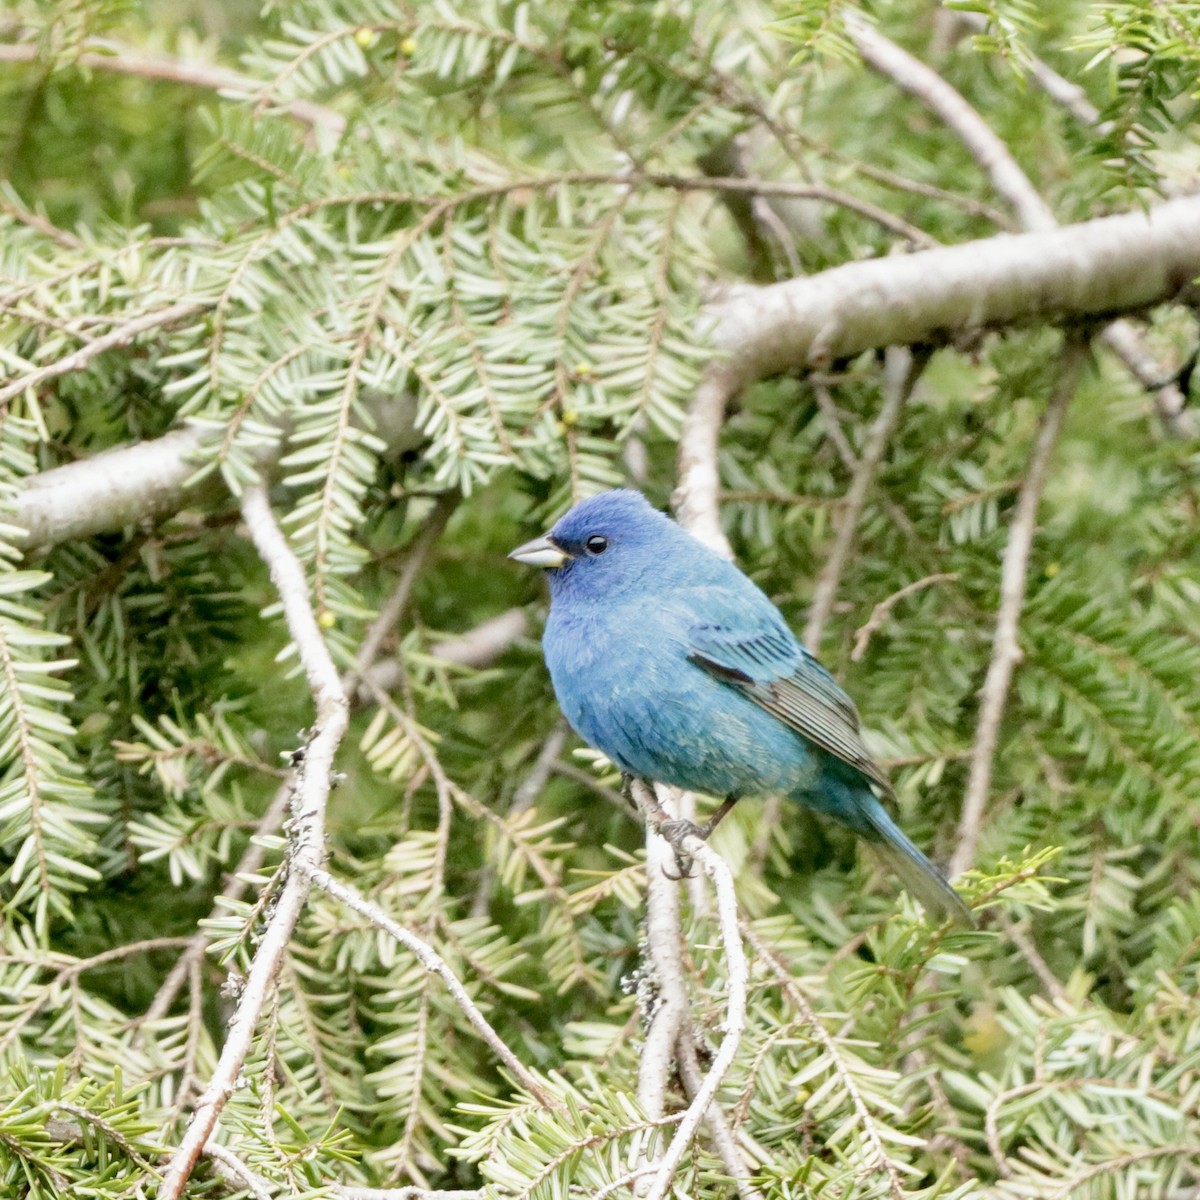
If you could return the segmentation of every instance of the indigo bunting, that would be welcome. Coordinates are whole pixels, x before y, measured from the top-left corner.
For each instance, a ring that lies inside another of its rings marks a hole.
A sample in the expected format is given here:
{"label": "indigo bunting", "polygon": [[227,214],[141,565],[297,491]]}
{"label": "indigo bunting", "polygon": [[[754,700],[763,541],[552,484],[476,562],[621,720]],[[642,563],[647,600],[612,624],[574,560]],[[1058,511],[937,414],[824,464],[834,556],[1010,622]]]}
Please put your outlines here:
{"label": "indigo bunting", "polygon": [[890,818],[876,794],[892,795],[891,785],[862,742],[858,710],[839,684],[798,642],[773,604],[736,566],[712,551],[633,490],[616,490],[578,502],[546,535],[514,550],[509,557],[547,570],[552,602],[542,645],[557,699],[572,728],[627,775],[725,799],[717,819],[742,795],[777,793],[835,819],[878,848],[905,885],[931,915],[973,923],[969,910],[945,879]]}

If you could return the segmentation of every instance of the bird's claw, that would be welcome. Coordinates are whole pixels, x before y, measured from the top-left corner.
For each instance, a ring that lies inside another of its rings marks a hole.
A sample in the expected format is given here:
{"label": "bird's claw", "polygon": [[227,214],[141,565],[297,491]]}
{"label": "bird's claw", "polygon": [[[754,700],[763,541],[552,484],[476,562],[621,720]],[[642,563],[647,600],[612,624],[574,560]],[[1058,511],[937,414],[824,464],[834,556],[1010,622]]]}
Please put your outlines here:
{"label": "bird's claw", "polygon": [[688,819],[677,818],[659,822],[658,832],[672,848],[675,854],[678,874],[674,874],[669,871],[664,871],[668,878],[678,881],[692,876],[693,859],[683,848],[683,842],[689,837],[693,836],[705,841],[709,830]]}
{"label": "bird's claw", "polygon": [[678,853],[682,853],[682,844],[685,839],[694,836],[705,841],[709,830],[686,818],[676,818],[660,822],[658,828],[659,833]]}

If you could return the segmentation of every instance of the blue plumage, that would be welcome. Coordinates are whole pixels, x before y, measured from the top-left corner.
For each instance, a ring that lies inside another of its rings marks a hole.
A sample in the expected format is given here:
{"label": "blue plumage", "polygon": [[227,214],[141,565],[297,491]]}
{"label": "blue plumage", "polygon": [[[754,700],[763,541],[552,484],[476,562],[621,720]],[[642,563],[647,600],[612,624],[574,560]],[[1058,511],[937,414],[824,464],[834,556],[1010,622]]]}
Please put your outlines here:
{"label": "blue plumage", "polygon": [[876,845],[923,905],[934,914],[970,921],[969,912],[941,875],[891,820],[875,793],[892,789],[864,746],[854,705],[838,684],[796,640],[773,603],[737,567],[711,551],[632,490],[603,493],[575,505],[544,537],[513,551],[512,558],[547,568],[552,604],[542,644],[555,691],[565,716],[579,734],[629,775],[722,797],[777,792],[836,819]]}

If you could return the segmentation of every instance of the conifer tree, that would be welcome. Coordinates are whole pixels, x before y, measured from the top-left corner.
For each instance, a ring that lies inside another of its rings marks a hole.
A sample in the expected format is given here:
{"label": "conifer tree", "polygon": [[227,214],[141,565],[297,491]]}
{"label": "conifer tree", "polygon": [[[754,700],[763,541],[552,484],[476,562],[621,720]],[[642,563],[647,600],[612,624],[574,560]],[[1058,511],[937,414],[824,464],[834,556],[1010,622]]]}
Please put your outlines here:
{"label": "conifer tree", "polygon": [[[619,1198],[1181,1197],[1200,1185],[1200,579],[1196,401],[1200,13],[1173,0],[1080,4],[837,4],[312,0],[264,7],[12,0],[0,41],[0,1095],[0,1194],[17,1198],[340,1197],[344,1200]],[[711,800],[636,789],[634,813],[611,766],[579,743],[558,715],[537,643],[546,603],[541,583],[503,557],[584,494],[633,485],[747,570],[854,696],[912,838],[954,872],[980,928],[937,927],[847,835],[769,798],[743,800],[679,881],[653,811],[706,812]]]}

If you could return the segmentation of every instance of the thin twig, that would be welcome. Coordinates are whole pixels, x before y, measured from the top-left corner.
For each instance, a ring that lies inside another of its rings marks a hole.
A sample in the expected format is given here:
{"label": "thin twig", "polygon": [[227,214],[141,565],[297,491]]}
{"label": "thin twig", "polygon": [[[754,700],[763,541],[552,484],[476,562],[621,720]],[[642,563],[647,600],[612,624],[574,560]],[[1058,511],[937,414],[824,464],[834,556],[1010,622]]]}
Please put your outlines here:
{"label": "thin twig", "polygon": [[956,847],[950,861],[949,874],[954,877],[972,864],[989,791],[1000,726],[1014,669],[1021,657],[1018,630],[1027,584],[1027,569],[1035,529],[1037,511],[1063,420],[1087,359],[1087,341],[1082,335],[1072,334],[1064,345],[1058,379],[1040,424],[1024,479],[1020,488],[1002,564],[1000,601],[991,657],[981,694],[981,702],[968,783],[956,837]]}
{"label": "thin twig", "polygon": [[532,767],[515,792],[508,813],[509,817],[517,816],[531,808],[554,770],[554,766],[565,745],[569,730],[565,722],[560,719],[543,744]]}
{"label": "thin twig", "polygon": [[274,1200],[275,1190],[271,1182],[253,1170],[227,1147],[210,1140],[204,1147],[203,1156],[211,1159],[218,1172],[237,1188],[248,1190],[256,1200]]}
{"label": "thin twig", "polygon": [[[752,1183],[749,1170],[739,1148],[732,1123],[720,1106],[714,1102],[706,1111],[705,1120],[712,1145],[734,1185],[740,1200],[764,1200],[762,1192]],[[693,1030],[686,1025],[680,1030],[676,1045],[676,1059],[685,1093],[690,1103],[694,1102],[702,1084],[703,1077]]]}
{"label": "thin twig", "polygon": [[[343,674],[342,685],[347,695],[353,694],[363,674],[377,671],[375,664],[384,639],[402,615],[417,574],[457,503],[457,493],[446,493],[441,496],[413,542],[394,590],[367,632],[359,651],[355,670]],[[224,915],[231,904],[241,899],[251,884],[243,877],[255,875],[262,867],[269,849],[263,842],[277,832],[287,813],[293,782],[290,778],[278,791],[260,818],[250,842],[214,903],[209,922]],[[144,1037],[148,1026],[166,1014],[188,975],[203,959],[210,940],[202,927],[191,938],[182,954],[165,978],[147,1012],[137,1020],[134,1046]]]}
{"label": "thin twig", "polygon": [[903,1200],[905,1192],[898,1169],[887,1153],[885,1143],[860,1087],[847,1067],[835,1038],[820,1020],[801,985],[784,959],[776,950],[762,939],[748,922],[742,922],[741,931],[750,945],[771,969],[777,981],[798,1011],[812,1038],[829,1058],[858,1120],[875,1161],[873,1165],[887,1176],[890,1190],[895,1200]]}
{"label": "thin twig", "polygon": [[[203,88],[220,93],[225,92],[247,96],[258,93],[263,87],[262,82],[220,65],[185,61],[158,55],[148,55],[107,39],[87,42],[101,52],[86,50],[74,60],[80,67]],[[321,127],[339,137],[345,130],[346,119],[334,110],[308,100],[298,99],[282,103],[279,108],[285,114],[312,127]],[[40,47],[34,43],[0,45],[0,62],[31,63],[38,61]]]}
{"label": "thin twig", "polygon": [[[16,1014],[9,1013],[4,1031],[0,1038],[0,1053],[16,1039],[20,1032],[42,1009],[52,998],[56,989],[64,983],[71,983],[88,970],[135,954],[162,949],[172,949],[186,943],[186,939],[178,937],[161,937],[114,947],[88,958],[69,961],[61,966],[53,978],[35,993],[24,996],[21,1008]],[[4,955],[0,959],[4,962],[21,962],[25,960]],[[45,967],[51,964],[40,961],[33,965]]]}
{"label": "thin twig", "polygon": [[[1031,55],[1023,59],[1023,63],[1036,83],[1054,102],[1067,111],[1082,125],[1093,128],[1096,134],[1103,136],[1109,133],[1113,127],[1112,121],[1100,122],[1100,111],[1092,104],[1083,88],[1061,75],[1040,58]],[[977,32],[987,32],[989,20],[985,13],[946,8],[941,10],[956,22]]]}
{"label": "thin twig", "polygon": [[399,924],[350,885],[336,879],[319,865],[304,863],[299,867],[314,885],[368,920],[410,951],[427,971],[440,977],[471,1024],[526,1090],[544,1107],[558,1110],[564,1106],[531,1073],[503,1041],[472,999],[449,965],[433,947]]}
{"label": "thin twig", "polygon": [[1013,922],[1001,911],[998,915],[999,922],[1005,936],[1009,938],[1029,965],[1041,983],[1048,997],[1056,1003],[1065,1006],[1070,1004],[1070,998],[1068,992],[1039,951],[1031,935],[1028,921]]}
{"label": "thin twig", "polygon": [[126,345],[142,333],[176,324],[204,311],[207,305],[193,302],[180,302],[133,317],[75,351],[42,366],[26,370],[0,389],[0,404],[4,404],[28,389],[35,388],[51,379],[80,370],[94,358],[108,350]]}
{"label": "thin twig", "polygon": [[803,637],[804,644],[813,654],[818,652],[824,627],[833,608],[843,571],[855,539],[860,518],[891,438],[898,426],[905,405],[928,358],[928,351],[913,351],[900,347],[889,347],[884,372],[884,398],[879,413],[869,429],[864,446],[841,508],[835,539],[816,582]]}
{"label": "thin twig", "polygon": [[483,1189],[471,1189],[435,1190],[411,1186],[396,1188],[372,1188],[339,1184],[333,1186],[333,1194],[340,1200],[484,1200],[487,1192]]}
{"label": "thin twig", "polygon": [[168,1169],[156,1200],[178,1200],[233,1091],[252,1044],[258,1020],[275,986],[292,933],[304,908],[311,886],[309,873],[324,861],[325,811],[332,782],[334,758],[348,723],[348,700],[312,609],[305,571],[280,530],[261,483],[245,489],[241,509],[253,543],[267,566],[283,607],[285,621],[302,663],[315,702],[316,718],[297,777],[292,802],[288,875],[260,940],[216,1066]]}
{"label": "thin twig", "polygon": [[[460,499],[458,492],[445,492],[438,496],[433,508],[425,519],[409,547],[395,586],[366,633],[356,658],[355,674],[361,677],[369,670],[377,658],[383,642],[396,626],[404,612],[413,586],[431,550],[441,536]],[[350,680],[343,680],[345,685],[350,686]]]}
{"label": "thin twig", "polygon": [[[252,836],[237,864],[227,876],[224,887],[216,898],[207,921],[212,922],[228,914],[229,908],[243,897],[251,885],[247,877],[253,876],[262,868],[269,850],[264,841],[277,832],[286,815],[294,783],[290,778],[277,791],[259,820]],[[188,941],[182,953],[161,984],[151,1004],[144,1014],[136,1019],[133,1046],[137,1046],[146,1035],[149,1027],[166,1015],[192,970],[203,960],[209,941],[207,933],[201,927]]]}
{"label": "thin twig", "polygon": [[856,662],[861,660],[874,633],[878,632],[887,621],[894,606],[902,600],[937,583],[957,580],[960,575],[956,572],[943,572],[933,574],[907,584],[875,605],[869,618],[856,632],[854,646],[851,653],[851,660]]}
{"label": "thin twig", "polygon": [[846,436],[841,417],[829,388],[825,383],[813,380],[813,394],[825,425],[825,433],[833,445],[844,467],[854,474],[858,469],[858,459]]}

